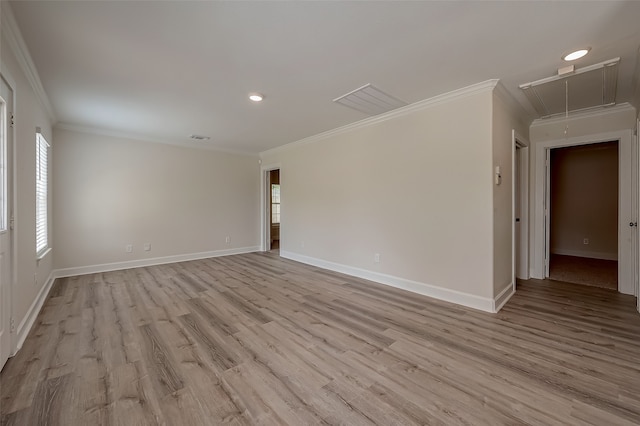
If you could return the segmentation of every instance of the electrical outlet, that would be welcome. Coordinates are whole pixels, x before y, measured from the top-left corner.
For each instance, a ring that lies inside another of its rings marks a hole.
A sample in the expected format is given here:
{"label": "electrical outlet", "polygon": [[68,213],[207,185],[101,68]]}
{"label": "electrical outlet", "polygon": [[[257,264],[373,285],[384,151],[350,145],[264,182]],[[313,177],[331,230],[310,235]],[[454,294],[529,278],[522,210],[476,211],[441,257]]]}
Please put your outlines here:
{"label": "electrical outlet", "polygon": [[590,244],[589,243],[589,239],[588,238],[584,238],[583,240],[583,244],[586,245]]}
{"label": "electrical outlet", "polygon": [[300,244],[301,248],[305,248],[305,244],[304,241],[300,241],[302,242]]}
{"label": "electrical outlet", "polygon": [[376,263],[380,263],[380,255],[379,253],[375,253],[374,256],[374,262]]}
{"label": "electrical outlet", "polygon": [[133,245],[132,244],[128,244],[127,246],[126,244],[125,251],[128,253],[132,253],[133,249]]}
{"label": "electrical outlet", "polygon": [[226,236],[225,241],[225,243],[229,244],[230,242],[230,236]]}
{"label": "electrical outlet", "polygon": [[144,251],[150,251],[151,249],[151,243],[144,243]]}

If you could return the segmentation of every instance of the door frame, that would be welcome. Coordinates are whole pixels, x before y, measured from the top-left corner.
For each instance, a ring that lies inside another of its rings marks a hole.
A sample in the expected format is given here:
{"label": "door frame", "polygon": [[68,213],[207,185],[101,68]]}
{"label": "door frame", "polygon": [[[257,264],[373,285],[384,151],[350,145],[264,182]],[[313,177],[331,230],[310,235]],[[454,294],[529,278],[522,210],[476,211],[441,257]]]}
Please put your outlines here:
{"label": "door frame", "polygon": [[261,183],[260,185],[261,189],[260,193],[261,199],[260,198],[261,234],[260,251],[270,251],[270,202],[269,202],[271,194],[270,181],[270,172],[273,170],[280,170],[280,180],[282,183],[282,171],[279,163],[273,163],[275,164],[261,165]]}
{"label": "door frame", "polygon": [[[618,234],[618,250],[619,256],[626,253],[629,259],[619,259],[618,268],[619,277],[618,292],[632,295],[635,290],[632,276],[634,267],[633,246],[628,250],[623,250],[625,241],[629,236],[629,222],[637,222],[638,213],[634,207],[632,198],[633,162],[625,164],[631,160],[633,147],[632,130],[629,129],[541,142],[536,145],[534,171],[535,186],[533,220],[533,229],[531,245],[532,254],[530,275],[534,278],[543,279],[547,276],[546,260],[549,254],[548,239],[545,210],[546,205],[545,201],[549,192],[549,183],[546,177],[548,168],[546,159],[550,149],[557,148],[614,141],[618,141],[619,155]],[[627,265],[627,270],[622,270],[623,265]],[[624,193],[624,189],[629,189],[628,193]],[[628,172],[628,177],[622,174]],[[637,233],[637,227],[632,230]]]}
{"label": "door frame", "polygon": [[[512,170],[517,171],[520,179],[516,179],[515,172],[512,181],[512,266],[513,290],[516,291],[516,278],[523,279],[529,279],[529,173],[529,142],[513,128],[512,133]],[[516,232],[515,228],[516,210],[517,203],[519,203],[520,209],[520,236],[518,249],[516,251]],[[516,276],[516,261],[524,266],[521,270],[521,276]],[[516,150],[520,150],[519,162],[516,155]],[[516,181],[520,183],[516,191]],[[516,195],[519,195],[519,199],[516,199]],[[516,252],[518,255],[516,259]]]}
{"label": "door frame", "polygon": [[[7,198],[9,202],[7,213],[7,226],[10,232],[9,253],[10,257],[9,266],[10,269],[9,274],[10,279],[7,288],[7,300],[0,303],[5,303],[8,308],[9,316],[9,326],[10,342],[9,357],[16,355],[18,344],[18,339],[13,309],[14,292],[17,284],[17,273],[18,269],[16,247],[17,224],[18,220],[15,212],[17,204],[17,181],[16,126],[7,125],[7,133],[10,137],[7,144],[7,155],[6,159],[11,168],[7,188]],[[12,92],[12,106],[14,117],[17,110],[17,98],[16,83],[10,72],[3,68],[0,71],[0,79],[4,79]]]}

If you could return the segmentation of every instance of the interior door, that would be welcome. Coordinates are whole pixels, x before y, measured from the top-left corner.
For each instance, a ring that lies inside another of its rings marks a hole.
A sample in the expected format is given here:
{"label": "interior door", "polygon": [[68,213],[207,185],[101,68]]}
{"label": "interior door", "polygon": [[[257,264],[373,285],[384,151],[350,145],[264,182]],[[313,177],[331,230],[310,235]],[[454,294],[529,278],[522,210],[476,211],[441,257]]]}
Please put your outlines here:
{"label": "interior door", "polygon": [[[635,186],[634,193],[636,197],[636,201],[635,208],[636,214],[640,214],[640,119],[638,119],[636,129],[634,164],[635,174],[634,182]],[[634,245],[636,251],[634,259],[635,263],[635,293],[638,313],[640,310],[640,243],[637,230],[636,228],[636,238]]]}
{"label": "interior door", "polygon": [[640,265],[638,260],[639,252],[639,240],[640,236],[638,232],[639,193],[639,154],[638,139],[637,136],[632,142],[632,153],[631,157],[632,165],[632,179],[631,183],[632,193],[632,210],[634,226],[632,231],[631,261],[633,268],[632,277],[633,287],[635,290],[634,295],[638,295],[638,289],[639,269]]}
{"label": "interior door", "polygon": [[11,156],[13,116],[13,94],[11,89],[4,79],[0,76],[0,208],[0,369],[4,366],[11,352],[11,306],[10,302],[11,292],[11,235],[10,216],[12,211],[10,207],[11,171]]}
{"label": "interior door", "polygon": [[515,272],[514,283],[516,282],[516,278],[523,275],[522,267],[520,259],[521,253],[520,254],[521,240],[521,206],[520,199],[521,195],[520,192],[521,180],[520,171],[521,149],[515,142],[515,146],[513,166],[513,181],[514,188],[513,192],[514,214],[514,243],[515,257],[514,261],[515,265]]}
{"label": "interior door", "polygon": [[630,137],[629,139],[619,140],[619,209],[618,264],[618,291],[627,294],[633,294],[635,285],[635,252],[634,245],[637,240],[637,213],[633,194],[635,191],[636,186],[634,182],[637,172],[634,157],[635,150],[633,146],[635,144]]}
{"label": "interior door", "polygon": [[522,256],[521,250],[522,244],[522,203],[519,197],[522,197],[521,184],[522,177],[521,176],[522,148],[515,142],[515,157],[513,161],[513,199],[514,219],[515,221],[513,234],[515,239],[514,247],[515,251],[515,276],[513,279],[514,284],[516,278],[522,277],[524,273],[521,260]]}

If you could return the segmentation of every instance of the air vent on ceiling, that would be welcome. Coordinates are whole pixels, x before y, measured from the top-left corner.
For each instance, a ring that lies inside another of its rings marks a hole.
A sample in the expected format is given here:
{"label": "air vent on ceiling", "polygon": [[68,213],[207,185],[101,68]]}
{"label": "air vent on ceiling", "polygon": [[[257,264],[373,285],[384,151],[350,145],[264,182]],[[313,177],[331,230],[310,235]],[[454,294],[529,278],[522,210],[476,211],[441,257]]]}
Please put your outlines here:
{"label": "air vent on ceiling", "polygon": [[189,136],[191,137],[189,138],[196,140],[202,141],[203,140],[209,140],[210,138],[210,137],[202,135],[193,134]]}
{"label": "air vent on ceiling", "polygon": [[607,61],[575,70],[566,74],[561,74],[521,85],[519,86],[524,92],[533,107],[541,117],[545,117],[599,107],[614,105],[616,98],[618,67],[620,57]]}
{"label": "air vent on ceiling", "polygon": [[383,92],[371,84],[367,84],[359,88],[335,99],[332,101],[364,113],[370,115],[377,115],[407,105],[407,103]]}

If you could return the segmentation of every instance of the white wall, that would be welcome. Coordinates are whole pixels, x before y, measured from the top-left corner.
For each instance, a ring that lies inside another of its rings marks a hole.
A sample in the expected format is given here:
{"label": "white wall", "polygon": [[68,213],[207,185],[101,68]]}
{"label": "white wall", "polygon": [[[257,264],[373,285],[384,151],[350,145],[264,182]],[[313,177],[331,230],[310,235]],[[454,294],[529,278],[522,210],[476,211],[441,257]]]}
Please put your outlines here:
{"label": "white wall", "polygon": [[[2,33],[0,48],[0,71],[9,81],[14,92],[15,125],[14,130],[14,212],[15,222],[13,234],[14,252],[14,281],[11,298],[12,304],[11,308],[16,327],[13,344],[24,338],[30,326],[29,321],[34,318],[31,314],[37,314],[37,308],[32,308],[48,281],[52,270],[52,252],[37,262],[35,246],[35,149],[36,127],[40,127],[42,132],[51,144],[55,145],[51,130],[51,120],[47,114],[18,61],[6,36],[8,28],[4,27]],[[8,13],[4,4],[1,13]]]}
{"label": "white wall", "polygon": [[[57,128],[53,131],[56,142],[54,150],[54,210],[55,266],[63,274],[81,273],[87,270],[102,270],[126,266],[126,262],[142,261],[158,258],[255,250],[259,244],[259,166],[257,157],[84,133]],[[124,252],[127,244],[133,244],[133,253]],[[151,243],[151,251],[143,251],[143,243]],[[225,243],[225,236],[230,236],[230,244]]]}
{"label": "white wall", "polygon": [[[437,103],[421,110],[380,122],[334,133],[314,143],[295,145],[262,153],[263,165],[281,164],[281,252],[284,256],[374,278],[379,281],[404,285],[418,291],[451,300],[457,293],[490,301],[493,296],[493,252],[492,115],[492,87]],[[374,253],[380,253],[380,263],[374,263]]]}

